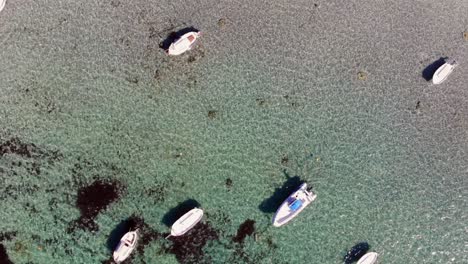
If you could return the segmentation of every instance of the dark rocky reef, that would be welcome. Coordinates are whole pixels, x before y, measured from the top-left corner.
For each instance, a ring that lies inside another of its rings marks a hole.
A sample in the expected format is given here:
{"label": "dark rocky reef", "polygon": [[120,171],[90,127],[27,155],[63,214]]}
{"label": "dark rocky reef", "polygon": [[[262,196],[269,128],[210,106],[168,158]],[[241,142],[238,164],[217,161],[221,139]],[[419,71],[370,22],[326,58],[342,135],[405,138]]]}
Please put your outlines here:
{"label": "dark rocky reef", "polygon": [[14,263],[10,260],[5,247],[0,242],[0,263],[5,264],[12,264]]}
{"label": "dark rocky reef", "polygon": [[0,145],[0,158],[7,154],[14,154],[26,158],[46,158],[52,161],[58,160],[63,156],[57,151],[45,150],[36,146],[35,144],[31,143],[25,143],[21,141],[18,137],[12,137],[5,141],[0,138],[0,142],[2,142]]}
{"label": "dark rocky reef", "polygon": [[235,260],[241,260],[242,262],[251,263],[249,255],[245,252],[244,245],[244,241],[247,236],[250,236],[254,234],[255,230],[255,221],[250,219],[246,219],[238,228],[236,236],[232,237],[232,241],[237,244],[235,244],[234,249],[233,256],[231,256],[232,260],[232,262],[238,262]]}
{"label": "dark rocky reef", "polygon": [[[175,255],[177,260],[181,263],[199,263],[204,257],[203,248],[208,241],[218,239],[219,235],[217,231],[208,223],[199,223],[187,233],[182,236],[167,238],[173,243],[165,249],[165,253],[170,253]],[[200,205],[195,199],[188,199],[170,210],[163,216],[162,222],[169,227],[178,219],[193,208],[200,207]]]}
{"label": "dark rocky reef", "polygon": [[225,186],[229,189],[231,189],[232,185],[233,187],[233,183],[232,179],[228,178],[227,178],[225,182]]}
{"label": "dark rocky reef", "polygon": [[[26,143],[19,139],[18,137],[12,136],[6,139],[0,135],[0,159],[4,158],[7,164],[4,168],[0,168],[0,200],[16,200],[19,196],[23,196],[26,194],[32,194],[40,189],[40,186],[36,184],[31,184],[27,181],[24,180],[27,176],[40,177],[44,167],[49,167],[56,162],[61,160],[63,156],[59,151],[40,147],[32,143]],[[7,159],[10,156],[17,156],[13,159]]]}
{"label": "dark rocky reef", "polygon": [[9,231],[7,232],[0,232],[0,242],[4,241],[8,241],[11,240],[16,236],[17,232],[15,231]]}
{"label": "dark rocky reef", "polygon": [[[200,263],[204,258],[203,248],[209,240],[214,240],[219,238],[217,231],[208,224],[203,223],[199,223],[185,235],[177,237],[169,237],[168,239],[171,243],[161,247],[161,252],[165,253],[174,254],[179,263]],[[136,252],[138,254],[143,255],[146,247],[152,242],[156,240],[162,240],[170,234],[168,233],[161,233],[156,231],[152,228],[140,217],[134,215],[118,224],[114,230],[111,233],[107,242],[108,249],[112,251],[116,246],[121,238],[126,232],[137,229],[139,230],[140,238],[137,245]],[[110,263],[111,259],[102,261],[102,263]],[[179,206],[175,208],[182,208]],[[132,257],[128,260],[131,261]]]}
{"label": "dark rocky reef", "polygon": [[123,185],[117,181],[96,180],[88,186],[81,187],[78,191],[78,197],[76,201],[76,206],[80,211],[81,215],[80,218],[74,221],[70,224],[68,232],[71,232],[78,228],[91,231],[97,231],[99,228],[94,220],[100,212],[106,209],[111,204],[119,199],[124,189]]}
{"label": "dark rocky reef", "polygon": [[[14,263],[10,260],[8,255],[6,249],[2,243],[0,243],[0,263],[5,264],[11,264]],[[16,236],[17,232],[15,231],[12,231],[8,232],[0,232],[0,242],[4,241],[11,240]]]}
{"label": "dark rocky reef", "polygon": [[232,240],[237,243],[243,243],[244,239],[248,236],[251,236],[255,231],[255,221],[250,219],[248,219],[242,223],[239,227],[236,235]]}
{"label": "dark rocky reef", "polygon": [[204,256],[203,248],[209,240],[218,240],[218,234],[216,230],[212,228],[209,224],[203,223],[199,223],[185,235],[177,237],[170,237],[169,240],[173,242],[166,250],[167,254],[168,253],[174,254],[179,262],[184,264],[191,263],[199,263],[203,260]]}
{"label": "dark rocky reef", "polygon": [[4,156],[6,154],[15,154],[23,157],[30,158],[34,155],[39,153],[40,155],[40,152],[37,147],[33,144],[28,144],[24,143],[19,139],[17,137],[13,137],[8,140],[0,144],[0,156]]}
{"label": "dark rocky reef", "polygon": [[150,186],[145,188],[144,190],[144,194],[148,196],[148,198],[152,199],[155,203],[160,203],[165,201],[165,197],[167,192],[166,187],[164,184],[155,184],[154,186]]}

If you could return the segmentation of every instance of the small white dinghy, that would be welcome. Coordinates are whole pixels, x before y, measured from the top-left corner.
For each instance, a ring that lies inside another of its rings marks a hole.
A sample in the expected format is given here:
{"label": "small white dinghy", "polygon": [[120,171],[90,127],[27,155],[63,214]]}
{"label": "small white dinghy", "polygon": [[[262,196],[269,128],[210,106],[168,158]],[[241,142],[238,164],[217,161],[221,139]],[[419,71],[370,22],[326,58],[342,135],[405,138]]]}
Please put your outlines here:
{"label": "small white dinghy", "polygon": [[6,1],[7,0],[0,0],[0,11],[2,11],[5,5]]}
{"label": "small white dinghy", "polygon": [[118,245],[113,254],[113,258],[116,263],[119,263],[123,261],[129,257],[136,246],[138,238],[138,230],[134,230],[136,231],[129,232],[124,235],[121,239]]}
{"label": "small white dinghy", "polygon": [[166,51],[168,55],[179,55],[183,53],[192,49],[197,39],[201,36],[201,32],[192,31],[187,33],[183,35],[170,45],[167,51]]}
{"label": "small white dinghy", "polygon": [[273,224],[275,227],[279,227],[287,223],[295,217],[306,207],[313,201],[316,199],[316,195],[312,192],[307,190],[307,183],[303,183],[301,186],[284,201],[275,214],[273,218]]}
{"label": "small white dinghy", "polygon": [[171,229],[171,233],[167,238],[171,236],[180,236],[186,233],[191,229],[199,222],[200,222],[203,216],[203,210],[198,208],[195,208],[186,213],[181,217],[172,225]]}
{"label": "small white dinghy", "polygon": [[433,84],[439,84],[446,80],[447,78],[453,71],[456,66],[457,65],[455,60],[450,60],[452,61],[447,62],[437,69],[433,76],[432,81],[433,79]]}
{"label": "small white dinghy", "polygon": [[376,263],[378,258],[378,254],[375,252],[370,252],[361,257],[357,263],[358,264],[374,264]]}

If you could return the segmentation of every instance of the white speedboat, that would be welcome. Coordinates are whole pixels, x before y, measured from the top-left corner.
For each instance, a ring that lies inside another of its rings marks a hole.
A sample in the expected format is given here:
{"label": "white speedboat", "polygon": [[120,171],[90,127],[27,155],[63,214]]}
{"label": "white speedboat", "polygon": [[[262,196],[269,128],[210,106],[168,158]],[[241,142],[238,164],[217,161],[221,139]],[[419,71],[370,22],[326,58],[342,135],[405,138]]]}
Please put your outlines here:
{"label": "white speedboat", "polygon": [[358,264],[374,264],[376,263],[378,258],[378,254],[375,252],[370,252],[361,257],[357,263]]}
{"label": "white speedboat", "polygon": [[434,74],[432,79],[434,84],[439,84],[446,80],[446,79],[453,71],[456,66],[457,65],[455,59],[444,64],[440,67],[438,68]]}
{"label": "white speedboat", "polygon": [[203,210],[198,208],[195,208],[186,213],[181,217],[172,225],[171,230],[171,234],[167,237],[174,236],[180,236],[184,234],[194,227],[198,222],[200,222],[203,216]]}
{"label": "white speedboat", "polygon": [[123,261],[129,257],[136,246],[138,238],[138,230],[130,232],[129,232],[124,235],[121,239],[118,245],[113,254],[113,258],[116,263],[119,263]]}
{"label": "white speedboat", "polygon": [[183,35],[170,45],[167,51],[167,54],[172,55],[179,55],[183,53],[192,49],[197,39],[201,36],[201,32],[192,31],[187,33]]}
{"label": "white speedboat", "polygon": [[7,0],[0,0],[0,11],[2,11],[5,5],[6,1]]}
{"label": "white speedboat", "polygon": [[316,195],[311,191],[307,191],[307,183],[303,183],[301,186],[284,201],[275,214],[273,218],[273,226],[279,227],[287,223],[295,217],[306,207],[313,201],[316,199]]}

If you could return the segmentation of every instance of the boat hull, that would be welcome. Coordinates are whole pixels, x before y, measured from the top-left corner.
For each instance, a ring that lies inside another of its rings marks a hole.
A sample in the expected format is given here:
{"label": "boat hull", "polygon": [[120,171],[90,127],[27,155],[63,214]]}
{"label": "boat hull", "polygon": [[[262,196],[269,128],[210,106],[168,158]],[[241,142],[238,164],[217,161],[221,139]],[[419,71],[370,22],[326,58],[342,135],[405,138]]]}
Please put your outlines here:
{"label": "boat hull", "polygon": [[171,236],[179,236],[183,235],[193,228],[196,224],[200,222],[203,216],[203,210],[198,208],[194,208],[185,214],[181,217],[172,225],[171,230]]}
{"label": "boat hull", "polygon": [[358,264],[374,264],[376,263],[378,258],[378,254],[375,252],[370,252],[361,257],[357,263]]}
{"label": "boat hull", "polygon": [[119,263],[123,261],[129,257],[135,248],[137,243],[138,237],[138,231],[133,231],[125,234],[121,239],[118,245],[113,254],[113,258],[116,263]]}
{"label": "boat hull", "polygon": [[6,0],[0,0],[0,11],[2,11],[5,6]]}
{"label": "boat hull", "polygon": [[169,55],[174,55],[174,56],[182,54],[192,49],[200,35],[200,32],[188,32],[182,36],[169,46],[167,53]]}
{"label": "boat hull", "polygon": [[311,203],[316,199],[316,195],[312,192],[307,191],[307,185],[308,184],[304,183],[292,194],[284,201],[275,214],[272,222],[275,227],[279,227],[286,224],[294,218],[301,212]]}
{"label": "boat hull", "polygon": [[433,84],[439,84],[445,81],[447,78],[453,71],[455,67],[455,62],[450,62],[452,63],[446,63],[439,67],[434,74],[433,79],[432,77]]}

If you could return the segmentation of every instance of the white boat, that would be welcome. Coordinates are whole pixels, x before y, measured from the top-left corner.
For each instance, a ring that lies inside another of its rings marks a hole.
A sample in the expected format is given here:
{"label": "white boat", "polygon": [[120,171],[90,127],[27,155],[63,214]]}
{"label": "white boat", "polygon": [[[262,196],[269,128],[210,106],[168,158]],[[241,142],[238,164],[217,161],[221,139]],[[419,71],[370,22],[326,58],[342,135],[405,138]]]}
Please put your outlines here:
{"label": "white boat", "polygon": [[201,32],[192,31],[187,33],[183,35],[170,45],[167,51],[167,54],[172,55],[179,55],[183,53],[192,49],[197,39],[201,36]]}
{"label": "white boat", "polygon": [[275,214],[273,218],[273,224],[275,227],[279,227],[287,223],[295,217],[306,207],[313,201],[316,199],[316,195],[312,192],[307,190],[307,183],[303,183],[301,186],[284,201]]}
{"label": "white boat", "polygon": [[180,236],[184,234],[194,227],[198,222],[200,222],[203,216],[203,210],[198,208],[194,208],[185,214],[181,217],[172,225],[171,230],[171,234],[167,237],[174,236]]}
{"label": "white boat", "polygon": [[0,11],[2,11],[5,5],[6,1],[7,0],[0,0]]}
{"label": "white boat", "polygon": [[453,71],[457,64],[456,65],[455,59],[444,64],[440,67],[438,68],[434,74],[432,79],[434,84],[439,84],[446,80],[446,79]]}
{"label": "white boat", "polygon": [[138,230],[130,232],[129,232],[124,235],[121,239],[117,247],[113,253],[113,258],[116,263],[119,263],[123,261],[129,257],[136,246],[138,238]]}
{"label": "white boat", "polygon": [[375,252],[370,252],[361,257],[357,263],[358,264],[374,264],[376,263],[378,258],[378,254]]}

